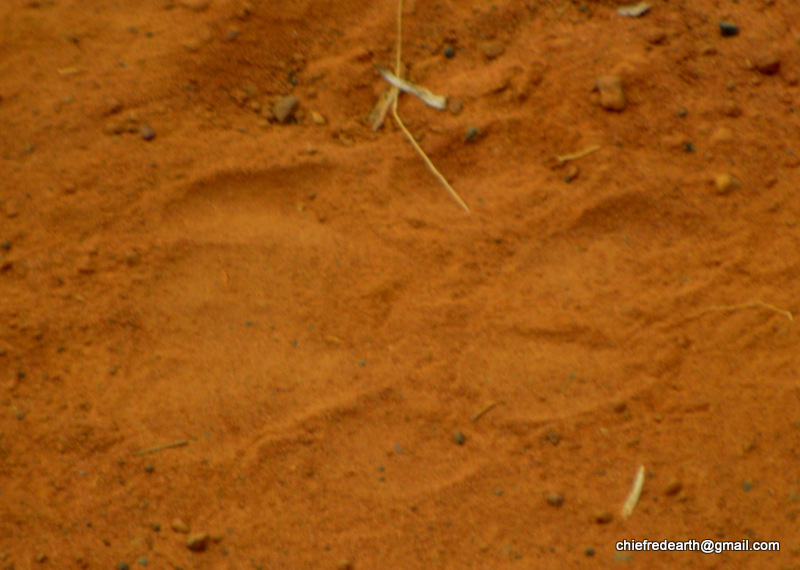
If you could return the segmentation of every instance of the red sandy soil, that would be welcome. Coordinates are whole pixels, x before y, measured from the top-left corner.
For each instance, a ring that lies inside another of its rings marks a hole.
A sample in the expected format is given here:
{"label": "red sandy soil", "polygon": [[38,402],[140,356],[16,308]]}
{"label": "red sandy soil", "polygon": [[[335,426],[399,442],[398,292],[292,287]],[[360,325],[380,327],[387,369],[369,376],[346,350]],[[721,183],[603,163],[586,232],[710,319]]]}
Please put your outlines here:
{"label": "red sandy soil", "polygon": [[[800,4],[791,0],[715,1],[657,0],[641,19],[620,16],[611,0],[409,1],[404,9],[403,56],[411,80],[463,102],[461,114],[435,110],[404,94],[399,114],[473,212],[460,210],[391,121],[374,133],[366,120],[385,84],[375,66],[394,67],[397,4],[364,0],[188,1],[16,0],[3,0],[0,14],[0,568],[139,568],[225,568],[800,568],[800,462],[799,301]],[[779,553],[616,552],[621,539],[781,541]],[[628,103],[621,113],[603,109],[592,91],[598,76],[620,76]],[[627,520],[619,514],[640,464],[647,470],[641,500]],[[279,125],[270,112],[277,99],[291,93],[301,100],[293,122]],[[204,553],[187,549],[187,535],[170,528],[175,518],[211,538]],[[563,165],[556,158],[595,145],[601,149]],[[727,173],[740,183],[719,193],[714,175]],[[721,37],[720,19],[740,25],[739,36]],[[141,455],[137,451],[182,440],[189,444]],[[464,142],[471,125],[483,135]]]}

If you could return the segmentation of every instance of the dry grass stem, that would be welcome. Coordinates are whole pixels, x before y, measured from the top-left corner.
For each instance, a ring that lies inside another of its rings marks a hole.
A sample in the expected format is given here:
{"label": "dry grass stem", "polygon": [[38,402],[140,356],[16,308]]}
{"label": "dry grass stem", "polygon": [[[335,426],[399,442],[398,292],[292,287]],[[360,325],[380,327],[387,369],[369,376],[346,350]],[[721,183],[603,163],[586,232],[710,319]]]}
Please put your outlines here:
{"label": "dry grass stem", "polygon": [[629,494],[621,510],[621,517],[624,519],[630,516],[639,500],[643,487],[645,479],[645,468],[642,464],[639,468],[634,479],[633,485]]}
{"label": "dry grass stem", "polygon": [[476,422],[483,416],[497,406],[497,402],[491,402],[479,411],[474,414],[471,418],[471,422]]}
{"label": "dry grass stem", "polygon": [[[434,165],[430,159],[408,130],[400,118],[397,109],[397,104],[399,97],[395,97],[392,103],[392,113],[395,120],[406,137],[423,160],[429,169],[445,188],[454,200],[468,213],[471,212],[465,203]],[[398,20],[397,55],[394,75],[399,78],[402,74],[401,47],[402,41],[402,0],[398,0]]]}
{"label": "dry grass stem", "polygon": [[442,110],[446,109],[447,105],[447,98],[433,93],[427,89],[397,76],[381,66],[378,66],[379,71],[385,80],[400,90],[404,92],[412,94],[416,96],[425,103],[430,106],[437,109]]}
{"label": "dry grass stem", "polygon": [[764,308],[778,313],[784,316],[791,321],[794,321],[792,313],[765,302],[761,301],[754,301],[751,302],[733,305],[712,306],[702,311],[702,313],[713,311],[734,311],[747,308],[756,307]]}
{"label": "dry grass stem", "polygon": [[149,448],[137,451],[136,455],[140,456],[153,453],[172,448],[187,446],[190,442],[187,440],[181,440],[174,442],[170,443]]}
{"label": "dry grass stem", "polygon": [[581,151],[574,153],[557,157],[558,162],[562,164],[570,161],[579,159],[600,149],[600,145],[594,145]]}

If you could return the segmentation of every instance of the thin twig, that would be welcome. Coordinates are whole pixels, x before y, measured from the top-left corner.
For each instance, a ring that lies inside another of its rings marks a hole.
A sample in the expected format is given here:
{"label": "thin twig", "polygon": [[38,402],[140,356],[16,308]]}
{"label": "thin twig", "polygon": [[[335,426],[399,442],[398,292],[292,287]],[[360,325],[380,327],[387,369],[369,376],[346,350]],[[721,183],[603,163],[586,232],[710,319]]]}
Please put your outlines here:
{"label": "thin twig", "polygon": [[180,440],[174,442],[141,450],[137,451],[136,455],[140,456],[153,453],[172,448],[187,446],[190,442],[187,440]]}
{"label": "thin twig", "polygon": [[493,401],[477,412],[471,417],[471,421],[474,422],[478,421],[481,417],[490,411],[497,406],[497,402]]}
{"label": "thin twig", "polygon": [[600,149],[600,145],[594,145],[581,151],[574,153],[562,156],[558,156],[557,159],[561,164],[565,163],[569,161],[576,160],[594,152]]}
{"label": "thin twig", "polygon": [[734,311],[746,308],[757,307],[761,307],[778,313],[793,321],[793,317],[792,313],[760,300],[751,302],[733,305],[714,306],[704,309],[701,314],[706,312],[715,311]]}
{"label": "thin twig", "polygon": [[[440,182],[444,185],[448,192],[467,213],[471,212],[465,203],[438,170],[408,130],[400,118],[397,109],[399,97],[395,97],[392,104],[392,110],[393,116],[404,134],[417,152],[422,158],[429,169]],[[402,30],[402,0],[398,0],[398,24],[397,53],[395,71],[395,75],[400,77],[402,69],[401,58]]]}

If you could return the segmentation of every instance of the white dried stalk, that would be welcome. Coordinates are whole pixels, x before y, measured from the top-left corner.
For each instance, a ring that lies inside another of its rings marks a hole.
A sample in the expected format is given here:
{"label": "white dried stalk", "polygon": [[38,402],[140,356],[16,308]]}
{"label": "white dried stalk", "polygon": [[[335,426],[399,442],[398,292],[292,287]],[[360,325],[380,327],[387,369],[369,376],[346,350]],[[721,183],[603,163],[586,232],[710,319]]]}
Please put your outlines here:
{"label": "white dried stalk", "polygon": [[379,71],[385,80],[402,91],[415,95],[426,104],[436,109],[443,110],[447,108],[447,98],[433,93],[427,89],[397,76],[385,68],[378,66]]}

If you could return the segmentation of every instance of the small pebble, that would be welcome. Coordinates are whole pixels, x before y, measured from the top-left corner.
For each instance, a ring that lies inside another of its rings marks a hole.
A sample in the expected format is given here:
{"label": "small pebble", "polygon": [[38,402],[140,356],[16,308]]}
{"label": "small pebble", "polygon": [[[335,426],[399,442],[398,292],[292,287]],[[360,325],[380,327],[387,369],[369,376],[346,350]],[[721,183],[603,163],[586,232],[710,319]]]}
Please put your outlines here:
{"label": "small pebble", "polygon": [[467,143],[476,141],[482,134],[479,128],[473,125],[468,127],[465,137],[464,141]]}
{"label": "small pebble", "polygon": [[466,438],[464,434],[460,431],[456,431],[454,434],[454,441],[459,445],[464,445],[466,440]]}
{"label": "small pebble", "polygon": [[124,562],[119,562],[116,567],[117,567],[117,570],[129,570],[129,567],[128,563]]}
{"label": "small pebble", "polygon": [[733,131],[727,127],[722,126],[717,128],[712,134],[709,140],[712,144],[725,143],[729,142],[733,140]]}
{"label": "small pebble", "polygon": [[595,90],[599,92],[600,96],[599,101],[600,106],[607,110],[618,111],[622,111],[626,106],[626,99],[624,93],[622,81],[620,77],[615,75],[600,76],[596,82]]}
{"label": "small pebble", "polygon": [[749,492],[753,487],[753,483],[749,481],[745,480],[747,481],[743,481],[742,485],[742,489],[746,492]]}
{"label": "small pebble", "polygon": [[353,562],[349,560],[343,559],[338,562],[336,566],[337,570],[354,570],[354,566]]}
{"label": "small pebble", "polygon": [[122,103],[115,99],[109,99],[106,104],[106,108],[104,114],[107,115],[113,115],[119,113],[123,108]]}
{"label": "small pebble", "polygon": [[591,547],[590,547],[585,550],[585,552],[586,556],[590,556],[588,557],[594,556],[595,552],[595,549]]}
{"label": "small pebble", "polygon": [[35,557],[35,561],[39,563],[43,563],[47,560],[47,556],[44,552],[39,552]]}
{"label": "small pebble", "polygon": [[675,495],[682,490],[682,482],[676,479],[674,479],[669,482],[665,488],[665,494],[669,496]]}
{"label": "small pebble", "polygon": [[765,75],[772,75],[777,73],[780,68],[781,62],[777,55],[767,52],[763,52],[756,55],[753,59],[753,67],[759,72]]}
{"label": "small pebble", "polygon": [[725,195],[738,188],[740,184],[738,180],[729,173],[718,173],[714,175],[714,183],[716,190],[719,195]]}
{"label": "small pebble", "polygon": [[204,551],[207,549],[210,539],[209,533],[201,533],[190,536],[187,540],[187,545],[188,549],[195,552],[199,552]]}
{"label": "small pebble", "polygon": [[718,23],[722,37],[731,37],[735,36],[739,34],[739,27],[732,23],[725,21],[721,21]]}
{"label": "small pebble", "polygon": [[446,45],[444,49],[444,54],[447,59],[451,59],[453,58],[455,54],[455,50],[453,46],[449,45]]}
{"label": "small pebble", "polygon": [[147,557],[142,556],[137,562],[140,566],[146,566],[148,565],[148,561]]}
{"label": "small pebble", "polygon": [[140,126],[139,132],[142,138],[146,141],[151,141],[156,137],[156,133],[150,125],[145,123]]}
{"label": "small pebble", "polygon": [[286,96],[279,99],[274,105],[272,109],[273,115],[278,122],[284,124],[290,121],[299,104],[299,99],[294,96]]}
{"label": "small pebble", "polygon": [[176,517],[171,523],[171,527],[173,531],[179,533],[188,534],[190,530],[189,525],[182,520]]}
{"label": "small pebble", "polygon": [[552,506],[557,507],[561,507],[564,502],[564,496],[558,493],[553,494],[548,494],[546,498],[547,502]]}
{"label": "small pebble", "polygon": [[594,519],[596,523],[602,524],[606,524],[611,522],[613,518],[613,514],[609,511],[603,511],[596,513]]}
{"label": "small pebble", "polygon": [[481,51],[487,59],[491,60],[495,59],[503,54],[505,50],[505,47],[503,43],[499,41],[488,41],[482,42],[479,46],[480,51]]}
{"label": "small pebble", "polygon": [[578,177],[579,173],[579,168],[575,164],[571,164],[566,168],[564,178],[565,182],[570,183]]}
{"label": "small pebble", "polygon": [[318,112],[314,111],[310,111],[309,115],[312,122],[316,125],[325,125],[327,121],[323,115]]}
{"label": "small pebble", "polygon": [[611,406],[614,411],[618,413],[623,413],[627,409],[627,405],[625,401],[620,399],[615,399],[611,401]]}
{"label": "small pebble", "polygon": [[149,465],[145,466],[145,470],[147,473],[151,473],[155,470],[154,469],[153,465]]}
{"label": "small pebble", "polygon": [[688,153],[696,153],[696,148],[693,144],[692,142],[685,142],[683,146],[683,150]]}
{"label": "small pebble", "polygon": [[653,45],[660,45],[664,43],[667,39],[667,34],[665,30],[659,29],[654,29],[647,33],[645,37],[647,42]]}

